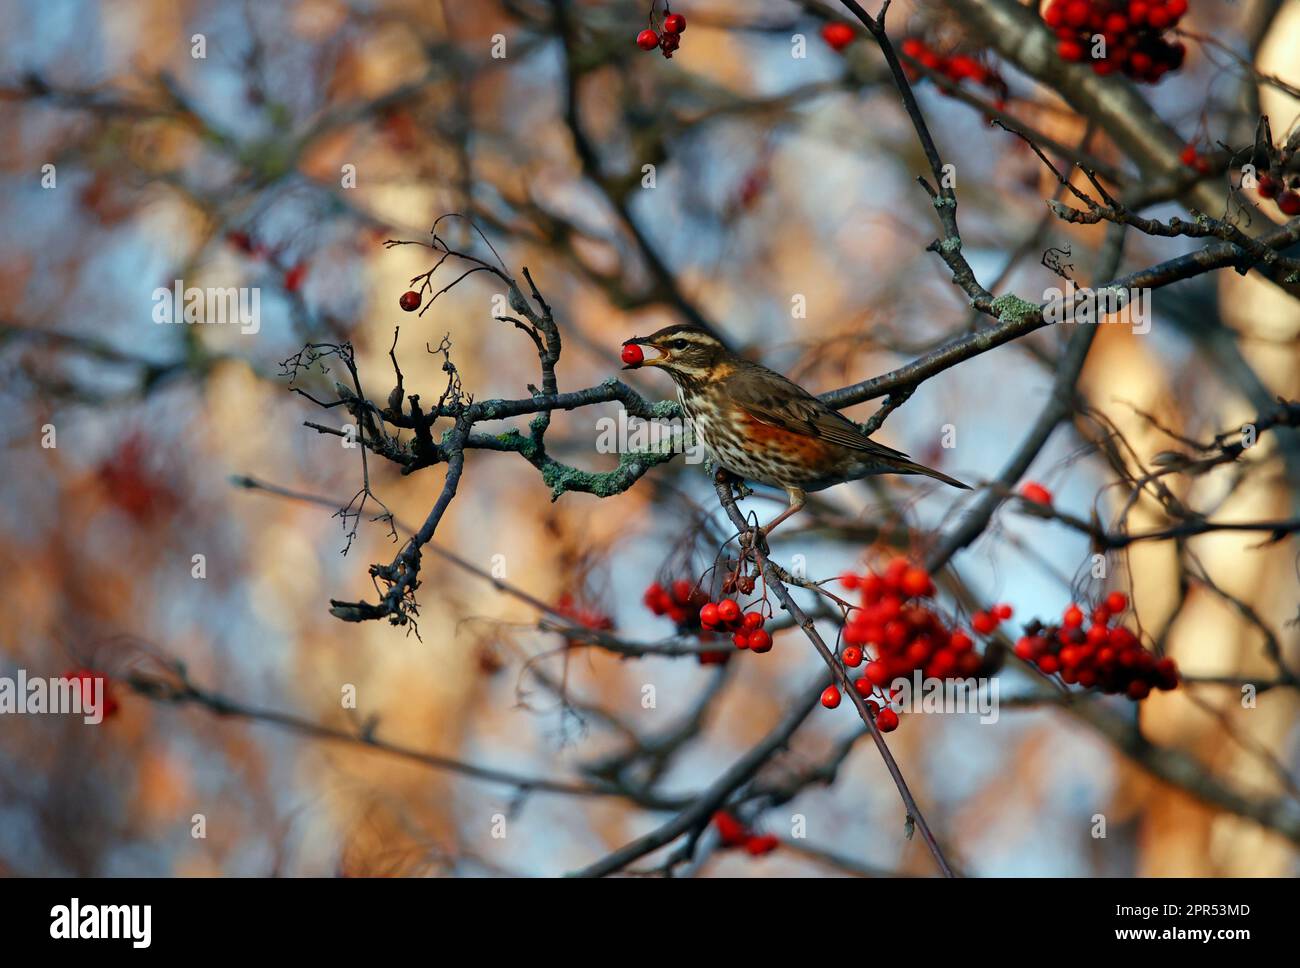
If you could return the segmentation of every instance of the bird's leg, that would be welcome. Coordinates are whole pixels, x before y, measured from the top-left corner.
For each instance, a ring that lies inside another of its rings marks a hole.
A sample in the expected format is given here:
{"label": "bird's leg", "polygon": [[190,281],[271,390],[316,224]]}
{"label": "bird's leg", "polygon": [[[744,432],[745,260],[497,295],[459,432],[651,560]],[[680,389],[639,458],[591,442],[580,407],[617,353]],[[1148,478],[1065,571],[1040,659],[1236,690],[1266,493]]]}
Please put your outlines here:
{"label": "bird's leg", "polygon": [[763,535],[768,537],[778,524],[802,510],[806,503],[806,495],[801,489],[787,486],[786,490],[789,497],[789,506],[762,529]]}

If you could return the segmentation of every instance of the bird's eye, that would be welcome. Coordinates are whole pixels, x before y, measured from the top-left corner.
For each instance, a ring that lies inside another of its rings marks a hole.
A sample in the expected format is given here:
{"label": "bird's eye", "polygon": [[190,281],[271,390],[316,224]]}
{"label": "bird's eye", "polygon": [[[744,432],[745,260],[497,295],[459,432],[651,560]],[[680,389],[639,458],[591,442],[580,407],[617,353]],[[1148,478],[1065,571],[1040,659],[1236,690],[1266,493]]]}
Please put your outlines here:
{"label": "bird's eye", "polygon": [[689,341],[682,339],[678,339],[673,341],[669,344],[672,349],[677,350],[683,350],[687,348],[689,344]]}

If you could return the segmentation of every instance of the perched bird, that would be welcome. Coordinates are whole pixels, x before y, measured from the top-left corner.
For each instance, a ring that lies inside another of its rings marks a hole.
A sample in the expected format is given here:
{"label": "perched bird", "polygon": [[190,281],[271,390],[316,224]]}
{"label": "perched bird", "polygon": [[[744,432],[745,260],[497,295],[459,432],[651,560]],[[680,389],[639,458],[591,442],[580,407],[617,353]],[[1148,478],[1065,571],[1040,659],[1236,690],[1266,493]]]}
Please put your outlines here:
{"label": "perched bird", "polygon": [[623,347],[650,347],[660,355],[649,357],[624,349],[625,369],[653,366],[664,370],[675,380],[682,409],[717,462],[740,478],[785,489],[790,505],[763,529],[766,534],[805,505],[806,493],[875,474],[920,474],[966,490],[970,486],[909,459],[906,454],[872,441],[857,425],[798,385],[766,367],[735,355],[711,334],[698,327],[683,324],[666,327],[649,336],[626,340]]}

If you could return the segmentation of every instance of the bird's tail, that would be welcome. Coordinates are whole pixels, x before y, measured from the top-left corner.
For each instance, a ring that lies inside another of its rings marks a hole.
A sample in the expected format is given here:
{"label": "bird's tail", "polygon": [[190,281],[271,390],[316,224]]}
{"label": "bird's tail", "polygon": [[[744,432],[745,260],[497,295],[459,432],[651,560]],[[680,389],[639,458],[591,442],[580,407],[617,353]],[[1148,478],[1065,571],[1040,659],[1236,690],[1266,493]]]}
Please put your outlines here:
{"label": "bird's tail", "polygon": [[963,489],[971,489],[970,486],[937,470],[910,460],[900,460],[896,462],[897,472],[907,474],[917,474],[941,481],[952,486]]}

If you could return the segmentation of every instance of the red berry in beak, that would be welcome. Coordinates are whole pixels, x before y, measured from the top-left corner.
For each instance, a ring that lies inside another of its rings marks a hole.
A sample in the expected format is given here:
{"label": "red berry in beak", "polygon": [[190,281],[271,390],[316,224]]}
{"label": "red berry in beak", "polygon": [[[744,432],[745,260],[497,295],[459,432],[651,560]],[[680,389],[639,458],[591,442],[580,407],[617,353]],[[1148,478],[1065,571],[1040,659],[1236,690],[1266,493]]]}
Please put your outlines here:
{"label": "red berry in beak", "polygon": [[628,344],[623,346],[621,353],[621,360],[629,367],[635,367],[640,365],[644,360],[644,355],[640,346],[636,344]]}

